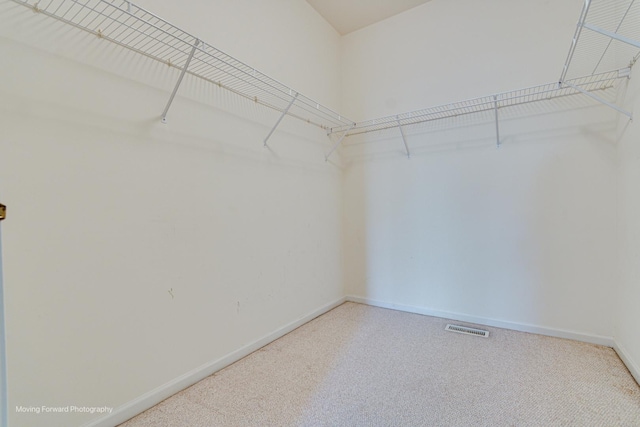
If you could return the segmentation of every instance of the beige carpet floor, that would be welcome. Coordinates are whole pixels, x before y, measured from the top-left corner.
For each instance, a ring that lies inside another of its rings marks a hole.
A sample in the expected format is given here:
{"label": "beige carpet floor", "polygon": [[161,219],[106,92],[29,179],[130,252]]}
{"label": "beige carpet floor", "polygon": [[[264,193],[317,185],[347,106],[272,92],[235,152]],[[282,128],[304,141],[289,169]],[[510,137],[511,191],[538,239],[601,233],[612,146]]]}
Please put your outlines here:
{"label": "beige carpet floor", "polygon": [[191,426],[567,426],[640,426],[640,388],[613,350],[606,347],[489,327],[490,338],[475,337],[444,331],[447,320],[350,303],[346,303],[269,345],[170,398],[122,425],[126,427]]}

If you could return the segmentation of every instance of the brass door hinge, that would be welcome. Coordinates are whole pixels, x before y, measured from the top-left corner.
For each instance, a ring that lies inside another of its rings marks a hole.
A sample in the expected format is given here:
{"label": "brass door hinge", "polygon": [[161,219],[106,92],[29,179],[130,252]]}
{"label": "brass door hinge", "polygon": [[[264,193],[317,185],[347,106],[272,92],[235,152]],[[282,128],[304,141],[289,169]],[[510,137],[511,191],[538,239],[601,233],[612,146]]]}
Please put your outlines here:
{"label": "brass door hinge", "polygon": [[2,204],[0,204],[0,221],[4,220],[6,217],[6,206]]}

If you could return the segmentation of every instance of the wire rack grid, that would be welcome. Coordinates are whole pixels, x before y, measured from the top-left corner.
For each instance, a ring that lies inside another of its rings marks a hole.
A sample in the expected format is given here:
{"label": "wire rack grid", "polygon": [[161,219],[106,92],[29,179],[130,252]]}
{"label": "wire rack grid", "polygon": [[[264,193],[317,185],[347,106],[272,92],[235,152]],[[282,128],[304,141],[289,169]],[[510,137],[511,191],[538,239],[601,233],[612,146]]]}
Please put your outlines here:
{"label": "wire rack grid", "polygon": [[187,32],[131,2],[123,0],[10,0],[16,3],[26,6],[37,12],[53,18],[137,53],[161,62],[225,89],[254,102],[327,130],[333,127],[352,125],[352,121],[229,55]]}
{"label": "wire rack grid", "polygon": [[[640,38],[640,0],[585,0],[559,83],[552,83],[500,93],[356,123],[199,39],[127,0],[10,0],[140,54],[182,70],[182,75],[190,74],[259,104],[283,113],[268,138],[285,114],[317,126],[325,130],[330,138],[335,134],[338,140],[331,153],[337,148],[344,137],[398,127],[402,130],[404,126],[479,113],[494,112],[497,126],[499,109],[579,94],[588,95],[630,116],[610,102],[598,97],[593,93],[614,87],[616,81],[629,76],[629,68],[640,56],[640,44],[633,41]],[[165,115],[180,82],[181,76],[165,110]],[[573,77],[581,69],[583,77]]]}
{"label": "wire rack grid", "polygon": [[[344,126],[332,129],[330,133],[342,133],[347,132],[347,136],[383,130],[398,127],[404,127],[426,122],[451,118],[467,115],[489,112],[510,107],[562,97],[583,94],[579,90],[570,86],[553,83],[545,84],[481,97],[404,113],[360,122],[351,128]],[[566,82],[589,92],[595,92],[612,88],[618,80],[627,77],[626,69],[592,75],[571,80]]]}
{"label": "wire rack grid", "polygon": [[610,70],[623,68],[632,65],[640,55],[640,0],[585,0],[559,81]]}

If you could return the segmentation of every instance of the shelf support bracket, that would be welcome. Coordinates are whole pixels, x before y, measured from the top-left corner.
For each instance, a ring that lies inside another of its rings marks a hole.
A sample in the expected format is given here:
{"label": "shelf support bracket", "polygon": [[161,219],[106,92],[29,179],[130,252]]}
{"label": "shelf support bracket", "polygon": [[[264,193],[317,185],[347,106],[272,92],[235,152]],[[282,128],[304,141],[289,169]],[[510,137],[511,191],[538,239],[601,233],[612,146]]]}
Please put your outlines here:
{"label": "shelf support bracket", "polygon": [[162,114],[162,123],[166,123],[166,116],[171,105],[176,95],[180,85],[196,50],[196,49],[200,42],[197,38],[185,63],[171,95],[165,108]]}
{"label": "shelf support bracket", "polygon": [[585,23],[583,27],[590,30],[601,34],[609,37],[616,40],[620,41],[638,48],[640,48],[640,42],[621,35],[613,32],[608,31],[598,27]]}
{"label": "shelf support bracket", "polygon": [[288,112],[297,98],[298,97],[298,93],[296,93],[286,108],[283,110],[281,115],[274,126],[269,133],[266,138],[265,138],[263,143],[264,147],[267,147],[267,142],[272,135],[275,131],[284,117]]}
{"label": "shelf support bracket", "polygon": [[567,82],[564,82],[563,84],[582,93],[603,104],[627,116],[632,120],[632,113],[619,107],[616,105],[580,87]]}
{"label": "shelf support bracket", "polygon": [[565,62],[561,76],[559,82],[561,83],[565,80],[567,72],[573,57],[579,39],[586,20],[591,3],[591,0],[585,0],[577,26],[567,58]]}
{"label": "shelf support bracket", "polygon": [[355,127],[356,123],[353,123],[343,134],[334,145],[327,155],[325,157],[325,163],[333,153],[339,146],[347,135],[349,131]]}
{"label": "shelf support bracket", "polygon": [[399,116],[396,116],[397,124],[398,122],[398,127],[400,131],[405,148],[407,154],[407,158],[410,159],[411,154],[407,143],[406,141],[406,137],[402,126],[398,117]]}
{"label": "shelf support bracket", "polygon": [[500,148],[501,146],[500,138],[499,125],[498,103],[498,99],[497,95],[493,95],[494,105],[495,118],[496,138],[496,144],[497,144],[496,148]]}

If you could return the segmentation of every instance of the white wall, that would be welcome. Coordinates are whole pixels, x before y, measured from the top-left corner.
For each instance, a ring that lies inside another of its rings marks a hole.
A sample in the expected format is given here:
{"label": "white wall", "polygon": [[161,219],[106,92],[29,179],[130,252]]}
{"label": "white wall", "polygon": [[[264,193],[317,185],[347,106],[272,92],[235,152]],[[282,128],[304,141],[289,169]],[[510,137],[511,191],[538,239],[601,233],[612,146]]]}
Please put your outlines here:
{"label": "white wall", "polygon": [[[616,277],[616,191],[615,112],[582,97],[523,108],[524,115],[501,110],[502,149],[495,149],[495,131],[491,113],[481,119],[462,117],[449,123],[407,129],[407,141],[414,154],[407,161],[398,129],[348,140],[343,154],[351,163],[345,175],[345,243],[347,292],[357,297],[389,304],[409,306],[417,310],[566,335],[607,343],[612,335],[611,309]],[[405,111],[531,85],[552,82],[558,78],[582,4],[580,0],[568,2],[488,2],[434,0],[408,12],[345,37],[342,52],[345,114],[351,114],[356,120]]]}
{"label": "white wall", "polygon": [[434,0],[379,23],[344,36],[342,46],[342,62],[343,114],[357,121],[419,109],[518,88],[558,81],[582,6],[582,0],[556,2],[545,0],[524,1],[494,0],[481,2],[470,0],[455,1]]}
{"label": "white wall", "polygon": [[[640,312],[637,307],[640,296],[640,224],[640,128],[637,121],[632,122],[622,117],[619,127],[620,132],[619,147],[619,185],[618,190],[619,206],[620,282],[614,309],[614,336],[619,351],[640,384]],[[636,117],[640,114],[640,74],[636,64],[627,90],[624,104],[626,108],[634,112]]]}
{"label": "white wall", "polygon": [[[279,115],[187,77],[164,125],[158,119],[179,72],[37,15],[7,1],[2,5],[0,29],[0,196],[12,215],[3,225],[4,268],[7,314],[10,425],[77,426],[97,417],[85,414],[16,414],[15,406],[107,406],[116,408],[204,364],[215,361],[342,297],[341,246],[341,170],[323,161],[330,144],[322,130],[286,118],[265,150],[261,143]],[[193,31],[207,41],[235,47],[239,39],[247,42],[241,58],[254,65],[304,92],[338,108],[338,34],[305,3],[295,0],[270,1],[267,8],[257,0],[240,2],[201,2],[178,20],[189,29],[189,20],[210,17],[215,25]],[[179,10],[178,2],[163,1],[148,6],[161,14]],[[246,14],[248,8],[261,13]]]}
{"label": "white wall", "polygon": [[177,26],[185,29],[231,55],[326,106],[340,111],[339,85],[340,81],[339,53],[340,35],[305,1],[286,0],[273,1],[238,0],[230,1],[191,0],[187,2],[177,2],[145,0],[137,3]]}
{"label": "white wall", "polygon": [[[614,336],[637,365],[640,353],[633,325],[639,323],[631,302],[637,296],[636,187],[635,127],[629,126],[620,142],[622,157],[615,151],[615,113],[589,102],[552,103],[522,119],[507,116],[501,123],[503,148],[495,150],[491,117],[457,122],[457,128],[424,126],[407,131],[414,157],[407,162],[397,131],[351,139],[343,154],[351,165],[345,175],[322,158],[329,144],[323,131],[286,119],[265,151],[261,143],[278,115],[187,77],[163,127],[158,120],[178,72],[52,22],[5,2],[0,12],[0,200],[10,206],[10,219],[2,225],[8,330],[10,418],[12,425],[77,426],[96,417],[77,415],[17,415],[14,406],[77,405],[118,407],[208,362],[219,359],[343,296],[345,281],[350,294],[384,302],[595,336]],[[341,39],[303,0],[243,1],[147,2],[141,5],[311,97],[356,119],[390,114],[557,79],[582,1],[482,2],[437,0]],[[623,242],[623,285],[615,301],[617,221]],[[616,211],[616,188],[621,200],[620,216]]]}

